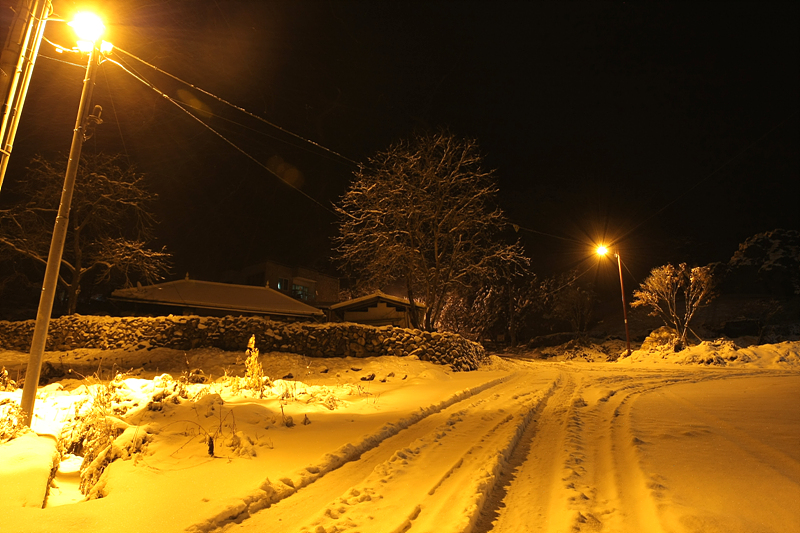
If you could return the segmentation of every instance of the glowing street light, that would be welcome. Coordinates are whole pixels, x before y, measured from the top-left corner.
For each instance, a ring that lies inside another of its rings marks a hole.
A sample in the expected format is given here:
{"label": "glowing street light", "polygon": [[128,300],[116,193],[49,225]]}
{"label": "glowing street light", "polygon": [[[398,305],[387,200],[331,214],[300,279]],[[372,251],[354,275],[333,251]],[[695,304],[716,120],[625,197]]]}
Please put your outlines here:
{"label": "glowing street light", "polygon": [[67,24],[74,30],[78,38],[78,42],[88,42],[92,44],[98,40],[102,35],[105,29],[104,25],[99,17],[93,13],[87,12],[80,12],[75,14],[74,19]]}
{"label": "glowing street light", "polygon": [[[627,307],[624,288],[620,254],[618,252],[614,252],[614,256],[617,260],[618,264],[622,301],[627,347],[627,356],[630,357],[631,353],[630,339],[628,322],[627,311]],[[605,256],[609,253],[609,249],[605,245],[601,245],[596,249],[596,253],[601,256]]]}
{"label": "glowing street light", "polygon": [[74,186],[83,143],[87,137],[87,131],[102,122],[99,117],[101,108],[96,106],[94,115],[89,116],[89,107],[94,85],[93,77],[100,58],[100,39],[104,26],[96,15],[85,13],[79,13],[70,25],[76,32],[80,41],[88,42],[89,57],[67,166],[60,204],[55,223],[36,320],[20,406],[24,413],[26,425],[31,425],[42,360],[50,321],[67,230]]}

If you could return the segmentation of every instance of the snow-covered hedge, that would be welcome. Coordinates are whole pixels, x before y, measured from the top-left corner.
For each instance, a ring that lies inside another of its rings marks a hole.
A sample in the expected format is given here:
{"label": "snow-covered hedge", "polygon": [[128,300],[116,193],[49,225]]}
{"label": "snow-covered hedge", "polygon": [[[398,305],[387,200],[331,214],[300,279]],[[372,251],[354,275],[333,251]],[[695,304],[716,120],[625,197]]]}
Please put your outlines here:
{"label": "snow-covered hedge", "polygon": [[[262,352],[277,351],[297,353],[312,357],[366,357],[386,355],[404,356],[415,355],[421,359],[452,366],[455,370],[473,370],[487,357],[483,347],[456,334],[426,332],[389,326],[375,327],[351,323],[329,323],[323,324],[274,322],[260,317],[208,317],[186,316],[148,317],[104,317],[73,315],[51,320],[46,350],[61,351],[81,348],[118,349],[131,350],[162,347],[186,350],[203,347],[216,347],[228,351],[244,351],[251,335],[256,335],[258,349]],[[0,321],[0,348],[22,350],[29,350],[34,326],[33,320],[18,322]]]}

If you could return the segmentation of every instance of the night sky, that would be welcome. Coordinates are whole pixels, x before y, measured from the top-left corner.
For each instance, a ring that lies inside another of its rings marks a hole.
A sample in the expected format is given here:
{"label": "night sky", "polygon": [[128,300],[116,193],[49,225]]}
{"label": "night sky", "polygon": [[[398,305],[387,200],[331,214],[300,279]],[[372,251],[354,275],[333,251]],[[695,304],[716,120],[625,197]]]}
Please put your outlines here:
{"label": "night sky", "polygon": [[[447,127],[455,134],[475,138],[500,181],[500,201],[539,273],[548,274],[585,265],[593,241],[615,241],[632,276],[639,280],[653,267],[669,261],[703,264],[727,260],[746,237],[778,227],[800,229],[798,210],[798,3],[460,2],[120,1],[95,3],[108,26],[106,40],[168,72],[261,117],[286,131],[256,121],[143,65],[121,52],[112,54],[170,96],[202,109],[198,116],[261,163],[296,181],[301,195],[114,64],[101,65],[93,101],[103,106],[103,123],[83,150],[125,153],[158,192],[159,241],[175,254],[174,278],[217,279],[222,271],[266,259],[326,269],[335,227],[331,206],[346,189],[356,163],[419,129]],[[20,180],[31,154],[68,152],[83,77],[82,68],[66,64],[45,42],[33,77],[6,181]],[[50,22],[46,34],[53,42],[70,43],[62,23]],[[54,0],[56,13],[68,19],[79,3]],[[336,153],[303,142],[286,132],[308,139]],[[1,30],[5,32],[11,17],[4,11]]]}

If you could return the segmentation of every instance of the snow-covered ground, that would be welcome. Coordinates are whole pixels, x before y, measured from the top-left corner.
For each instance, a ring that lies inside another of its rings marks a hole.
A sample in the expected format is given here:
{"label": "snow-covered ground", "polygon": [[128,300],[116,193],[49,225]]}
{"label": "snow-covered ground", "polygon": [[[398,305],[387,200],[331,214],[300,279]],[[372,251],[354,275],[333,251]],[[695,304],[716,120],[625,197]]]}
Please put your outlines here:
{"label": "snow-covered ground", "polygon": [[[800,532],[800,342],[741,347],[729,341],[707,342],[683,352],[638,351],[615,362],[599,362],[610,352],[618,356],[620,347],[569,346],[556,360],[535,359],[524,353],[515,358],[495,357],[480,371],[461,373],[411,358],[315,359],[274,352],[260,356],[269,385],[262,394],[241,388],[245,355],[209,349],[186,352],[159,349],[132,353],[89,350],[46,354],[54,370],[73,368],[84,376],[98,371],[105,382],[73,373],[40,391],[36,406],[35,431],[0,444],[0,532],[334,532],[560,532],[564,531],[651,532]],[[87,430],[70,422],[76,413],[86,416],[93,400],[102,406],[119,436],[84,473],[84,483],[92,486],[88,501],[78,492],[80,457],[67,455],[51,485],[45,509],[40,507],[55,448],[55,435]],[[0,351],[0,362],[14,379],[17,368],[24,368],[27,354]],[[210,382],[187,384],[178,378],[201,368]],[[21,391],[0,392],[0,399],[19,400]],[[110,382],[120,369],[131,371]]]}

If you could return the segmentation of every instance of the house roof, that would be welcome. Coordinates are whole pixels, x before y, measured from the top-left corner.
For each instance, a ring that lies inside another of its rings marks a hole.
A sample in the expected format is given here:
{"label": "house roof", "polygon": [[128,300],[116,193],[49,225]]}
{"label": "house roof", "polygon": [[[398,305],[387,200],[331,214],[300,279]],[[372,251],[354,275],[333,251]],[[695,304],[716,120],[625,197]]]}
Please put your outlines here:
{"label": "house roof", "polygon": [[[380,302],[384,302],[396,306],[409,309],[410,305],[408,299],[394,296],[386,294],[380,291],[377,291],[371,294],[331,305],[330,310],[344,310],[374,305]],[[424,308],[422,304],[417,304],[417,308]]]}
{"label": "house roof", "polygon": [[111,296],[113,300],[179,306],[227,311],[299,317],[321,317],[325,314],[320,310],[292,298],[276,290],[267,287],[238,285],[185,279],[165,283],[114,290]]}

